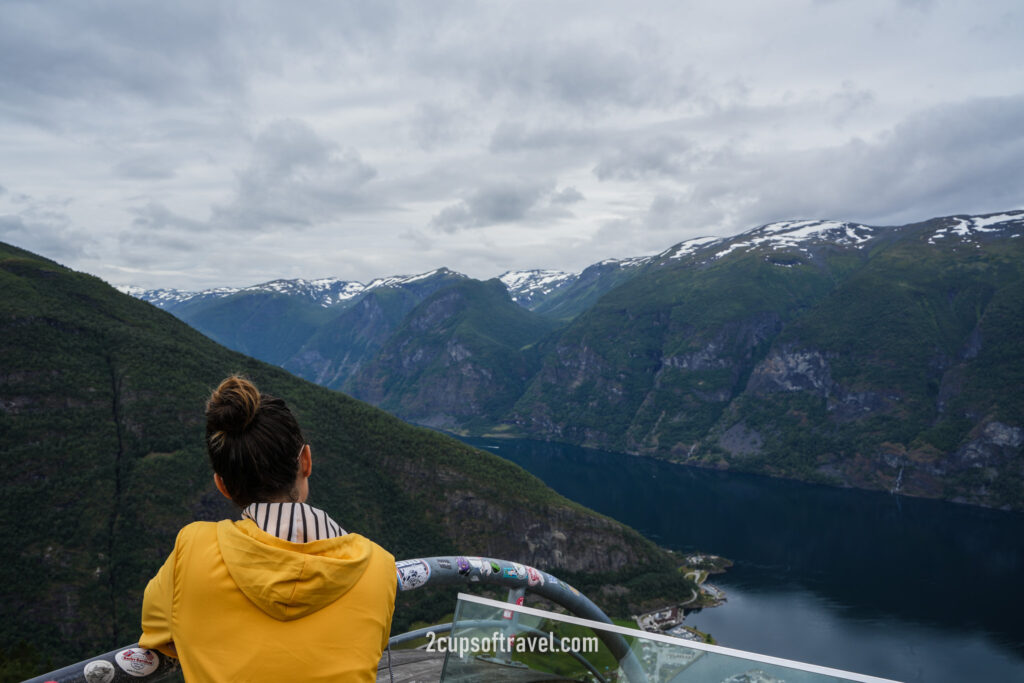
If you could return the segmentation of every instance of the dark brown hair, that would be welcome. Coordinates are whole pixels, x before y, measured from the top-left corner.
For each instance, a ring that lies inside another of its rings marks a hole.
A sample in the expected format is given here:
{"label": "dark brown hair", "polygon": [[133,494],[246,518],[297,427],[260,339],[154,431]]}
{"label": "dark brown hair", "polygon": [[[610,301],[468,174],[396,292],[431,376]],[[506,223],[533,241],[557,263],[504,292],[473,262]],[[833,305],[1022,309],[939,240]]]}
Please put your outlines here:
{"label": "dark brown hair", "polygon": [[212,468],[222,479],[233,501],[242,508],[253,502],[261,502],[285,497],[294,499],[294,488],[298,470],[298,456],[306,442],[295,418],[283,400],[260,392],[249,380],[238,376],[231,376],[222,381],[206,403],[206,441]]}

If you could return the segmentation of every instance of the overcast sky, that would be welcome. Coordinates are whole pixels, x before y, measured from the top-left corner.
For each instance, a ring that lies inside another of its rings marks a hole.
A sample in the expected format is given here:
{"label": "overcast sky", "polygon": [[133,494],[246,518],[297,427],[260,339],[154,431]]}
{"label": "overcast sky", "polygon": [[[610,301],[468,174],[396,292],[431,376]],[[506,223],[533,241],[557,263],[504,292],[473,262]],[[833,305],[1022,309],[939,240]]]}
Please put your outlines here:
{"label": "overcast sky", "polygon": [[982,213],[1024,208],[1024,9],[1020,0],[877,0],[486,2],[54,2],[0,2],[0,238],[116,284],[189,289],[253,284],[277,278],[334,276],[354,280],[427,271],[443,265],[480,279],[523,268],[578,270],[601,259],[655,253],[692,236],[732,234],[780,219],[831,218],[885,226],[956,213]]}

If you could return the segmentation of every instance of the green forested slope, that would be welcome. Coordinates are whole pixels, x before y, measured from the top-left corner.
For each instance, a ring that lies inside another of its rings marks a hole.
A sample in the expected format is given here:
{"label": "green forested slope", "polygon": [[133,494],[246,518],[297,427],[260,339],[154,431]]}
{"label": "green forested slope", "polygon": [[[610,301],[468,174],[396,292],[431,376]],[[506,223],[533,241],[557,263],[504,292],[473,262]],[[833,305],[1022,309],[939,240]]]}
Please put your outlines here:
{"label": "green forested slope", "polygon": [[219,343],[232,349],[276,365],[282,365],[294,356],[311,335],[330,320],[331,315],[328,310],[306,299],[277,292],[244,290],[223,298],[201,299],[192,300],[175,307],[174,314]]}
{"label": "green forested slope", "polygon": [[715,424],[725,407],[741,391],[749,373],[784,324],[834,285],[829,264],[806,268],[779,268],[755,254],[745,254],[698,269],[683,261],[649,269],[609,293],[565,330],[544,356],[542,368],[516,406],[517,421],[532,432],[540,425],[556,425],[561,437],[620,450],[670,450],[674,447],[687,447]]}
{"label": "green forested slope", "polygon": [[[341,389],[349,378],[365,363],[369,362],[399,327],[404,319],[417,305],[436,291],[465,280],[464,276],[442,268],[425,277],[392,286],[378,286],[337,312],[333,312],[297,350],[281,365],[295,374],[327,387]],[[205,333],[205,328],[196,320],[174,313]],[[290,323],[290,318],[280,318],[277,325]]]}
{"label": "green forested slope", "polygon": [[[163,311],[121,294],[99,280],[0,243],[0,474],[4,483],[0,512],[0,542],[7,552],[0,566],[0,656],[59,663],[130,642],[138,636],[140,591],[171,548],[178,528],[189,521],[237,515],[213,488],[203,445],[203,404],[212,387],[233,371],[250,376],[264,391],[285,397],[297,414],[315,453],[311,503],[325,508],[347,528],[371,536],[399,557],[455,552],[503,557],[554,569],[605,571],[642,566],[666,568],[667,556],[634,532],[561,498],[518,467],[426,429],[415,428],[361,402],[295,378],[284,371],[224,349]],[[408,622],[400,607],[395,623]]]}

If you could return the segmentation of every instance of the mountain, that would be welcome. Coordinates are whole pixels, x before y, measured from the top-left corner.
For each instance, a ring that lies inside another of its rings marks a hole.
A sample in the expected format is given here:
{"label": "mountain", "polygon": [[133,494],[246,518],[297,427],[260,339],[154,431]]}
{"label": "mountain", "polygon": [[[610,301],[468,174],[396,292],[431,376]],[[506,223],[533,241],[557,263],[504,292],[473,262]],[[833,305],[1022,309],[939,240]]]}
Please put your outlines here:
{"label": "mountain", "polygon": [[200,304],[219,299],[227,299],[239,294],[281,295],[298,298],[325,308],[350,306],[362,295],[380,288],[401,288],[413,292],[422,290],[427,282],[440,277],[464,278],[465,276],[442,267],[430,272],[414,275],[403,275],[378,278],[365,285],[360,282],[329,278],[311,280],[299,279],[279,279],[243,288],[223,287],[197,291],[170,289],[148,290],[132,286],[120,286],[118,290],[171,312],[186,311],[186,315],[203,308]]}
{"label": "mountain", "polygon": [[128,286],[118,288],[122,292],[154,304],[163,309],[173,311],[187,304],[197,304],[201,302],[230,297],[241,292],[273,294],[280,294],[299,297],[321,306],[327,307],[343,303],[361,294],[367,287],[358,282],[346,281],[333,278],[323,278],[314,280],[295,279],[291,280],[279,279],[244,288],[223,287],[199,291],[188,291],[173,289],[146,290],[141,288]]}
{"label": "mountain", "polygon": [[[366,362],[372,359],[401,324],[404,319],[418,304],[438,290],[468,280],[465,276],[444,268],[417,276],[376,279],[350,304],[320,323],[294,352],[279,364],[295,374],[327,387],[339,389]],[[274,329],[291,324],[291,318],[286,317],[275,320]],[[201,331],[203,327],[193,322]]]}
{"label": "mountain", "polygon": [[271,290],[246,289],[226,296],[205,299],[195,298],[177,304],[172,312],[215,341],[239,352],[281,366],[290,360],[314,333],[331,319],[332,311],[304,296],[297,296]]}
{"label": "mountain", "polygon": [[496,279],[483,282],[468,280],[437,291],[412,310],[376,356],[358,371],[344,387],[355,396],[422,424],[448,428],[465,426],[482,416],[501,414],[510,408],[538,367],[539,356],[533,346],[555,328],[555,323],[515,304],[504,285]]}
{"label": "mountain", "polygon": [[593,305],[602,295],[631,278],[640,271],[641,267],[650,261],[651,256],[625,259],[608,259],[588,267],[578,274],[539,270],[509,271],[498,278],[507,288],[513,301],[530,310],[560,321],[568,321]]}
{"label": "mountain", "polygon": [[[238,514],[213,488],[203,444],[203,404],[211,389],[229,372],[245,373],[264,391],[287,398],[312,445],[315,463],[311,502],[326,509],[347,528],[371,536],[400,558],[457,552],[508,558],[556,570],[602,572],[607,577],[654,571],[677,576],[669,556],[632,531],[558,496],[520,468],[432,431],[413,426],[357,400],[298,379],[280,369],[223,348],[162,310],[120,293],[99,280],[15,247],[0,243],[0,474],[4,483],[0,512],[0,541],[8,550],[0,567],[0,660],[26,662],[35,672],[130,642],[138,636],[141,591],[171,550],[178,528],[193,520],[232,517]],[[450,610],[451,600],[411,596],[396,611],[396,629],[404,626],[437,603]]]}
{"label": "mountain", "polygon": [[[339,388],[361,363],[380,348],[384,338],[398,327],[403,316],[437,289],[464,280],[466,276],[443,267],[423,274],[378,278],[367,284],[335,278],[276,280],[243,288],[221,287],[198,291],[170,289],[147,290],[125,285],[118,290],[168,311],[227,347],[287,368],[302,377],[331,388]],[[578,273],[536,270],[510,271],[498,277],[514,301],[525,308],[564,322],[590,307],[601,295],[630,278],[650,257],[605,260]],[[361,304],[362,310],[346,315]]]}
{"label": "mountain", "polygon": [[232,349],[287,369],[299,376],[332,388],[339,388],[363,361],[375,353],[413,307],[439,288],[467,278],[463,275],[442,267],[424,274],[378,278],[368,284],[331,278],[312,280],[276,280],[244,288],[218,288],[194,292],[169,289],[147,290],[122,286],[121,291],[151,303],[173,314],[216,341]]}
{"label": "mountain", "polygon": [[1024,508],[1024,346],[1020,345],[1024,307],[1024,211],[988,216],[953,216],[905,226],[880,228],[828,221],[795,221],[766,225],[729,239],[702,239],[679,244],[653,259],[637,276],[606,295],[572,322],[545,353],[541,367],[507,419],[530,436],[666,457],[682,462],[1014,508]]}
{"label": "mountain", "polygon": [[[399,303],[361,299],[365,309],[346,311],[330,334],[315,332],[304,356],[293,356],[284,366],[331,387],[343,387],[410,420],[464,432],[526,436],[667,458],[687,463],[1005,507],[1024,508],[1021,465],[1024,436],[1019,318],[1024,211],[978,216],[958,215],[902,226],[872,226],[829,220],[791,220],[764,225],[731,237],[702,237],[681,242],[654,256],[601,262],[577,274],[548,271],[510,271],[499,279],[512,301],[534,317],[509,324],[512,311],[496,287],[487,291],[488,305],[472,308],[470,299],[485,296],[477,281],[462,278],[433,290],[440,297],[452,283],[464,287],[424,318],[426,296]],[[520,346],[482,335],[472,354],[461,359],[460,325],[469,318],[475,331],[536,324],[538,317],[549,321]]]}
{"label": "mountain", "polygon": [[512,300],[524,307],[532,310],[535,305],[547,298],[557,291],[571,284],[578,279],[579,274],[548,270],[535,270],[508,271],[497,278],[506,287]]}

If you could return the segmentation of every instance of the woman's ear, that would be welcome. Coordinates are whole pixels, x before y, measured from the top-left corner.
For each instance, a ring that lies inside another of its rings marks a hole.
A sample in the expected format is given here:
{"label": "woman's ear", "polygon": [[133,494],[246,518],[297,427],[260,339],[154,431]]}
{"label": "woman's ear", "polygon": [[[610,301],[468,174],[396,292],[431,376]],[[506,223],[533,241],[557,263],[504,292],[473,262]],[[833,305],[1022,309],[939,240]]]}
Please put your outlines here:
{"label": "woman's ear", "polygon": [[233,500],[227,489],[224,481],[218,473],[213,473],[214,481],[217,488],[222,494],[226,499]]}
{"label": "woman's ear", "polygon": [[309,478],[311,472],[312,465],[311,458],[311,449],[309,444],[305,444],[299,456],[300,471],[303,477]]}

